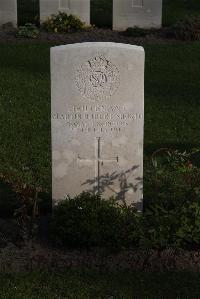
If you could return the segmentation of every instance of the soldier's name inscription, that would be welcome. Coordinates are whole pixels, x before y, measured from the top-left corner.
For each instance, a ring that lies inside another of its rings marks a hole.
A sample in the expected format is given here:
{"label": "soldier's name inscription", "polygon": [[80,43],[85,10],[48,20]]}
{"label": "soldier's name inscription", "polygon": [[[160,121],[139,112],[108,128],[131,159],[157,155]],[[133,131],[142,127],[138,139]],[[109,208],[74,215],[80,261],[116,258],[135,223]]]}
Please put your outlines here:
{"label": "soldier's name inscription", "polygon": [[78,106],[72,105],[74,106],[66,106],[66,113],[52,112],[52,120],[58,120],[65,121],[66,126],[72,130],[77,130],[84,133],[97,132],[106,132],[111,133],[125,131],[126,127],[127,127],[134,121],[141,120],[143,119],[143,115],[135,110],[134,114],[129,112],[129,107],[116,105],[86,105]]}

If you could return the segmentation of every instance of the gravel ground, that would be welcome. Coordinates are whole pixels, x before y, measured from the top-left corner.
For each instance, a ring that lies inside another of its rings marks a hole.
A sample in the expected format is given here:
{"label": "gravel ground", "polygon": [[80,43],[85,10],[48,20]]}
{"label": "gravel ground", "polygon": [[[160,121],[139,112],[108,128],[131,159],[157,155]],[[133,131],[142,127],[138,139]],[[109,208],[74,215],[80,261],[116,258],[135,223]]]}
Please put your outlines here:
{"label": "gravel ground", "polygon": [[35,244],[31,246],[18,247],[11,243],[10,243],[5,247],[0,249],[0,272],[17,272],[35,270],[50,271],[54,270],[59,271],[84,269],[82,270],[92,270],[113,272],[126,271],[143,271],[148,272],[157,271],[161,272],[166,271],[200,271],[200,250],[196,251],[190,251],[179,249],[174,249],[170,248],[163,250],[148,250],[136,249],[125,251],[118,253],[109,253],[98,249],[77,251],[79,250],[62,250],[50,248]]}
{"label": "gravel ground", "polygon": [[[124,250],[120,252],[111,252],[110,250],[102,248],[95,248],[88,250],[71,250],[66,248],[54,247],[45,238],[41,238],[34,242],[30,240],[25,242],[20,239],[19,228],[14,220],[10,219],[0,219],[0,272],[19,272],[28,270],[45,270],[49,271],[54,270],[58,271],[83,269],[84,270],[92,270],[113,272],[124,271],[162,271],[200,271],[200,249],[187,250],[175,248],[169,248],[161,250],[133,248],[128,250]],[[43,230],[42,234],[48,235],[48,231],[44,227],[45,221],[41,222]]]}
{"label": "gravel ground", "polygon": [[0,43],[5,42],[26,42],[30,43],[39,42],[49,42],[61,44],[62,43],[66,44],[84,42],[113,42],[133,44],[137,44],[139,45],[157,43],[161,44],[172,43],[177,43],[178,41],[171,39],[162,38],[162,31],[158,34],[150,34],[143,38],[137,38],[125,36],[122,32],[114,31],[110,29],[100,29],[96,28],[92,30],[83,32],[68,33],[64,34],[52,33],[41,31],[39,38],[35,39],[31,39],[15,37],[17,32],[16,29],[10,28],[0,29]]}

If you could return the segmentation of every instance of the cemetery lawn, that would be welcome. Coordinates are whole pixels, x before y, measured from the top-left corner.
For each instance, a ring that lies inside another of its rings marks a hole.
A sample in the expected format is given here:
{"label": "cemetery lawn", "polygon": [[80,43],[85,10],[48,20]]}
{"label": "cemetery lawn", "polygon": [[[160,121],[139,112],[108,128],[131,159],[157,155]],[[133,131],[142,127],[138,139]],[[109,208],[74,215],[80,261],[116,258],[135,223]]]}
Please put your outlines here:
{"label": "cemetery lawn", "polygon": [[[50,43],[8,43],[0,44],[0,142],[0,175],[4,175],[12,182],[20,181],[24,183],[40,186],[49,191],[51,190],[51,159],[50,144],[51,140],[50,127],[50,59],[49,53]],[[185,149],[191,149],[200,145],[200,126],[199,117],[200,113],[199,96],[199,86],[200,70],[199,66],[200,56],[200,43],[171,42],[162,44],[154,44],[145,46],[146,54],[145,99],[145,153],[147,154],[162,147],[169,147]]]}
{"label": "cemetery lawn", "polygon": [[37,274],[31,273],[27,274],[0,274],[0,299],[53,299],[60,298],[58,299],[76,298],[80,299],[85,298],[97,299],[104,298],[121,298],[125,299],[138,298],[146,298],[150,299],[157,298],[191,298],[199,298],[200,290],[200,275],[197,273],[170,273],[140,273],[98,274],[87,272],[84,273],[69,272],[60,274],[45,273]]}

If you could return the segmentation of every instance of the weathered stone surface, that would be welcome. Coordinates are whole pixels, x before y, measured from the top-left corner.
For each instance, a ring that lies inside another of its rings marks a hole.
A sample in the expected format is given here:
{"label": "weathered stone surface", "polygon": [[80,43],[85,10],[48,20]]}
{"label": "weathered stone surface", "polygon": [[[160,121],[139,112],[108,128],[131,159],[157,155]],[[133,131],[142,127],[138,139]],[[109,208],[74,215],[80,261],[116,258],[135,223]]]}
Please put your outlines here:
{"label": "weathered stone surface", "polygon": [[52,143],[53,177],[53,201],[63,200],[67,194],[73,196],[83,191],[98,192],[102,193],[105,198],[112,196],[118,200],[130,204],[135,203],[140,210],[142,206],[143,149],[144,95],[144,51],[142,47],[113,43],[81,43],[51,48],[52,101]]}
{"label": "weathered stone surface", "polygon": [[135,26],[143,28],[157,28],[161,27],[162,21],[162,0],[113,0],[113,30],[124,30],[129,27],[133,27]]}
{"label": "weathered stone surface", "polygon": [[0,0],[0,25],[2,25],[8,23],[12,23],[12,24],[15,28],[17,25],[17,0]]}
{"label": "weathered stone surface", "polygon": [[40,0],[40,20],[43,21],[47,19],[50,15],[58,13],[60,11],[75,15],[80,17],[82,21],[83,21],[89,24],[90,22],[90,0]]}

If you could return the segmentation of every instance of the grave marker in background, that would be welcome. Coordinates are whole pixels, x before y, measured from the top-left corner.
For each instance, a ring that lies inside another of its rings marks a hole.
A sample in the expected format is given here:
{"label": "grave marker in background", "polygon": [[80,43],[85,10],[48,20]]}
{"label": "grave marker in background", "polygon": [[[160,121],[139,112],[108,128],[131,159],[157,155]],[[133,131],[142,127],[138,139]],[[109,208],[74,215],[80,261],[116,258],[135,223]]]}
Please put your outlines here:
{"label": "grave marker in background", "polygon": [[12,24],[15,28],[17,25],[17,0],[0,0],[0,25],[2,25],[8,23],[12,23]]}
{"label": "grave marker in background", "polygon": [[90,23],[90,0],[40,0],[40,19],[42,22],[44,21],[53,14],[56,14],[60,11],[65,12],[68,14],[72,14],[80,17],[80,19],[88,24]]}
{"label": "grave marker in background", "polygon": [[125,30],[129,27],[135,27],[135,26],[143,28],[157,28],[161,27],[162,21],[162,0],[113,0],[113,30]]}
{"label": "grave marker in background", "polygon": [[55,47],[51,49],[52,102],[52,144],[53,198],[54,202],[64,199],[67,195],[74,196],[84,191],[100,193],[106,198],[113,196],[116,200],[129,204],[136,203],[138,210],[142,209],[143,148],[144,97],[144,51],[142,47],[113,43],[82,43]]}

